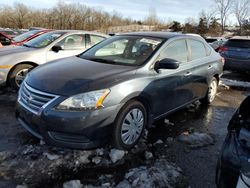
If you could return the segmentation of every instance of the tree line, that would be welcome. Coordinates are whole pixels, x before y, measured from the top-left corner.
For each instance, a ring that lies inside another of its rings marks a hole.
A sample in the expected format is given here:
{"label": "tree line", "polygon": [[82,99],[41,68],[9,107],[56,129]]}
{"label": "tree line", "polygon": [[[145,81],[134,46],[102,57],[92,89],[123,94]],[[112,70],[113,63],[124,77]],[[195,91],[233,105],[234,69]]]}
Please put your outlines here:
{"label": "tree line", "polygon": [[74,4],[67,4],[60,0],[53,8],[43,9],[36,9],[27,6],[21,3],[15,3],[13,6],[3,5],[0,8],[0,27],[9,28],[20,28],[40,27],[54,29],[63,29],[90,30],[94,30],[102,28],[107,28],[110,26],[128,25],[134,22],[130,19],[123,18],[118,12],[108,13],[99,9],[93,8],[88,7],[83,4],[78,3]]}
{"label": "tree line", "polygon": [[229,16],[234,17],[237,22],[238,28],[236,34],[243,35],[250,34],[250,0],[213,0],[213,6],[206,11],[204,9],[200,12],[198,20],[195,18],[187,18],[183,24],[177,21],[168,22],[157,17],[157,13],[155,9],[150,9],[147,17],[143,20],[134,20],[130,18],[125,18],[119,13],[115,11],[109,13],[97,8],[91,8],[81,3],[69,4],[64,3],[64,1],[59,1],[54,7],[45,9],[36,9],[27,6],[21,3],[16,3],[12,6],[4,5],[0,6],[0,27],[9,28],[21,28],[40,27],[54,29],[65,29],[88,30],[97,30],[105,32],[108,32],[110,27],[115,26],[144,25],[154,26],[155,30],[169,30],[178,32],[180,31],[186,33],[197,33],[203,35],[221,35],[227,30],[228,20]]}

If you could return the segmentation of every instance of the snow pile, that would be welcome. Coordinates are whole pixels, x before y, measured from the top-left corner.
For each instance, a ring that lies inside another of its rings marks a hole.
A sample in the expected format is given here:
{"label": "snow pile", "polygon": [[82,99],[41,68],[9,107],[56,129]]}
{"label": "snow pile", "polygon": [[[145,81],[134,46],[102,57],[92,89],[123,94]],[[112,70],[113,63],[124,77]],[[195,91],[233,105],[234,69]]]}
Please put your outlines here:
{"label": "snow pile", "polygon": [[232,80],[223,78],[221,78],[222,84],[223,85],[231,86],[232,88],[232,86],[237,87],[250,88],[250,82],[236,80]]}
{"label": "snow pile", "polygon": [[126,188],[131,187],[142,188],[146,188],[157,187],[162,188],[169,187],[167,188],[176,187],[183,183],[183,179],[182,170],[174,165],[170,164],[165,160],[159,159],[150,167],[143,166],[129,170],[130,171],[126,173],[124,180],[119,183],[116,187],[119,188]]}
{"label": "snow pile", "polygon": [[191,148],[197,148],[206,146],[211,145],[213,145],[215,143],[215,139],[210,135],[206,133],[200,133],[196,132],[192,133],[184,132],[178,137],[178,141],[182,142],[186,144]]}
{"label": "snow pile", "polygon": [[115,163],[123,158],[125,154],[125,151],[121,150],[113,149],[112,148],[109,154],[110,158],[113,163]]}

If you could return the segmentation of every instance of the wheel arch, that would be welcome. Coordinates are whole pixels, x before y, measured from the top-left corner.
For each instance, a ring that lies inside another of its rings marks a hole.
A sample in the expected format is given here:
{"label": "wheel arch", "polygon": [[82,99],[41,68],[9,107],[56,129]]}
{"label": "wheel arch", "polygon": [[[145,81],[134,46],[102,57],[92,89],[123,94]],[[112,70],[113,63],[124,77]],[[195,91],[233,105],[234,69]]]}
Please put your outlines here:
{"label": "wheel arch", "polygon": [[11,74],[18,65],[27,64],[34,66],[34,67],[38,66],[38,64],[30,61],[24,61],[19,63],[18,63],[13,66],[8,73],[7,77],[7,81],[6,84],[9,85],[9,79]]}
{"label": "wheel arch", "polygon": [[214,74],[213,77],[215,77],[217,79],[218,85],[219,83],[220,78],[219,74]]}
{"label": "wheel arch", "polygon": [[148,95],[149,94],[144,93],[140,92],[142,93],[134,93],[125,98],[122,102],[123,104],[124,102],[124,106],[130,102],[133,101],[138,101],[142,103],[146,109],[147,113],[147,128],[151,127],[153,123],[154,119],[153,112],[153,105],[152,101]]}

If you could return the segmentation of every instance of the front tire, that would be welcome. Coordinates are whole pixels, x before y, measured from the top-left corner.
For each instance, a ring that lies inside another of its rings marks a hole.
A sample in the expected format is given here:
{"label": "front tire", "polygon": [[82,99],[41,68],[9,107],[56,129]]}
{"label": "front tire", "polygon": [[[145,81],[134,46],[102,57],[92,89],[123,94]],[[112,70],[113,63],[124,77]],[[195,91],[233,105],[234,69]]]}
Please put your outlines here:
{"label": "front tire", "polygon": [[131,101],[126,105],[122,108],[117,117],[114,124],[113,135],[113,146],[118,149],[128,150],[135,146],[143,134],[145,127],[147,123],[147,112],[143,104],[137,101]]}
{"label": "front tire", "polygon": [[11,72],[8,79],[10,86],[13,89],[18,90],[21,84],[25,78],[28,72],[32,70],[35,67],[29,64],[19,64],[21,65],[17,65]]}
{"label": "front tire", "polygon": [[209,85],[207,93],[205,97],[205,99],[204,97],[201,101],[201,103],[206,104],[211,104],[214,100],[216,96],[218,88],[218,82],[216,78],[214,77],[213,77]]}

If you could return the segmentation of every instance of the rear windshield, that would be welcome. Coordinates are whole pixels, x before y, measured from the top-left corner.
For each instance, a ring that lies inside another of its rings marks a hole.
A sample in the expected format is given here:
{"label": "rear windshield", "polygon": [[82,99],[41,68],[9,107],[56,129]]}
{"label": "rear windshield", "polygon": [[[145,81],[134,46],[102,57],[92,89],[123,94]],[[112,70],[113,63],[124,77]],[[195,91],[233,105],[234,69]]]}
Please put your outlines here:
{"label": "rear windshield", "polygon": [[230,47],[245,48],[250,48],[250,40],[235,39],[230,39],[232,40],[228,40],[225,44],[225,46]]}

